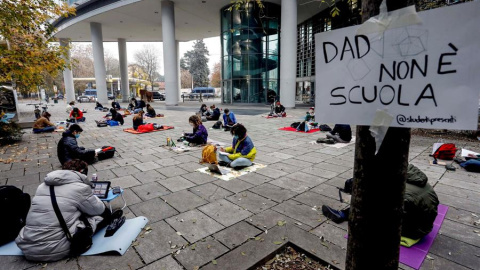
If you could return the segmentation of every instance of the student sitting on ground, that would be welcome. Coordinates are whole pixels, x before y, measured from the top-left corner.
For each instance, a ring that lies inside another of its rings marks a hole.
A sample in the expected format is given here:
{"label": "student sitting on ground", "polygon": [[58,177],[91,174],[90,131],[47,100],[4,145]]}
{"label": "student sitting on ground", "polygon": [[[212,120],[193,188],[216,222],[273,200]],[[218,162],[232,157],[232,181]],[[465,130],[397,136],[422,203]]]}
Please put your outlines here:
{"label": "student sitting on ground", "polygon": [[227,131],[231,129],[231,127],[237,123],[237,121],[233,112],[229,112],[231,111],[229,109],[225,109],[224,112],[223,117],[224,123],[224,127],[225,131]]}
{"label": "student sitting on ground", "polygon": [[[416,243],[425,236],[432,230],[435,219],[437,215],[437,209],[439,202],[437,195],[432,186],[428,182],[428,177],[419,169],[413,165],[409,164],[407,170],[404,200],[402,220],[402,245],[410,246]],[[325,216],[336,223],[340,223],[349,219],[350,208],[343,210],[336,210],[323,204],[322,211]],[[408,238],[410,239],[404,239],[404,237]]]}
{"label": "student sitting on ground", "polygon": [[111,105],[113,109],[118,110],[122,109],[121,108],[119,102],[113,101],[112,101]]}
{"label": "student sitting on ground", "polygon": [[211,111],[211,115],[209,116],[207,116],[207,120],[215,120],[215,121],[219,120],[221,113],[220,114],[220,109],[215,106],[216,105],[211,105],[210,107]]}
{"label": "student sitting on ground", "polygon": [[140,99],[137,103],[137,108],[134,110],[138,112],[140,110],[145,110],[143,109],[147,106],[146,105],[145,101],[141,100]]}
{"label": "student sitting on ground", "polygon": [[154,108],[149,104],[146,105],[147,114],[146,112],[145,116],[153,118],[157,117],[156,116],[156,112]]}
{"label": "student sitting on ground", "polygon": [[351,141],[352,137],[352,133],[350,125],[346,124],[336,124],[331,132],[326,134],[326,138],[332,139],[336,142],[343,143],[347,143]]}
{"label": "student sitting on ground", "polygon": [[69,161],[73,159],[79,159],[91,164],[95,161],[95,157],[96,155],[95,150],[91,149],[91,150],[87,149],[78,146],[77,139],[84,130],[77,124],[72,124],[67,131],[62,133],[62,137],[58,143],[57,148],[57,155],[59,160],[62,165]]}
{"label": "student sitting on ground", "polygon": [[211,114],[208,111],[207,105],[206,104],[202,104],[199,111],[201,114],[201,116],[208,116]]}
{"label": "student sitting on ground", "polygon": [[304,121],[299,124],[296,129],[297,131],[301,131],[306,132],[310,131],[313,118],[310,114],[310,112],[306,112],[306,114],[304,118]]}
{"label": "student sitting on ground", "polygon": [[232,146],[225,149],[221,148],[219,151],[229,153],[229,155],[219,154],[220,165],[227,166],[234,168],[245,167],[252,165],[257,151],[250,137],[248,137],[246,128],[241,124],[235,124],[230,131],[233,137]]}
{"label": "student sitting on ground", "polygon": [[111,116],[110,120],[113,120],[119,122],[119,124],[123,125],[124,124],[124,120],[123,116],[119,113],[113,108],[111,108],[110,111]]}
{"label": "student sitting on ground", "polygon": [[183,139],[191,144],[200,145],[206,144],[207,142],[208,137],[208,133],[201,120],[197,115],[192,115],[189,119],[189,123],[193,128],[193,132],[191,133],[187,133],[183,134]]}
{"label": "student sitting on ground", "polygon": [[103,106],[100,102],[97,101],[95,106],[95,110],[98,110],[102,111],[104,107]]}
{"label": "student sitting on ground", "polygon": [[133,117],[133,128],[134,130],[138,130],[139,126],[147,124],[142,120],[144,120],[143,115],[144,117],[144,112],[143,110],[139,110],[137,114]]}
{"label": "student sitting on ground", "polygon": [[68,104],[70,105],[67,105],[66,110],[66,112],[70,114],[71,112],[74,108],[75,103],[76,102],[72,101]]}
{"label": "student sitting on ground", "polygon": [[276,116],[279,117],[284,117],[286,116],[285,107],[279,102],[281,101],[277,101],[275,107],[274,111]]}
{"label": "student sitting on ground", "polygon": [[70,116],[69,122],[84,122],[86,120],[84,116],[83,117],[83,112],[77,108],[74,108],[71,112],[69,118]]}
{"label": "student sitting on ground", "polygon": [[51,121],[50,123],[50,113],[46,112],[43,112],[41,117],[35,121],[33,128],[33,133],[53,132],[55,129],[55,123],[54,125]]}
{"label": "student sitting on ground", "polygon": [[93,232],[97,231],[106,226],[115,218],[120,218],[124,213],[120,210],[116,211],[112,214],[109,209],[97,196],[93,195],[90,181],[87,176],[88,170],[88,164],[80,160],[76,159],[67,162],[63,165],[62,170],[53,171],[47,174],[42,184],[37,188],[36,193],[32,200],[32,204],[26,219],[26,225],[20,232],[15,241],[27,259],[33,261],[40,261],[44,262],[60,260],[71,255],[71,243],[67,238],[65,232],[62,228],[52,205],[51,192],[53,186],[58,207],[68,229],[72,236],[79,230],[86,227],[84,225],[90,226]]}
{"label": "student sitting on ground", "polygon": [[134,98],[133,97],[130,101],[129,105],[128,106],[128,110],[132,111],[136,109],[138,106],[138,101]]}

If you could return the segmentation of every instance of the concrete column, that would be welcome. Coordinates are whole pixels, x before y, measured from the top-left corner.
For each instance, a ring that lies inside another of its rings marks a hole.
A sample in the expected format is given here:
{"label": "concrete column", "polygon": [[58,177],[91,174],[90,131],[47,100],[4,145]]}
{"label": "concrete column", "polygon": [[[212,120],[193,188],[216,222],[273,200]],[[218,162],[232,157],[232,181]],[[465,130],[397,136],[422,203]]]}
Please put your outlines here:
{"label": "concrete column", "polygon": [[165,78],[165,91],[166,99],[165,104],[167,105],[174,106],[178,105],[179,88],[178,81],[178,68],[176,67],[178,64],[177,57],[175,33],[175,27],[174,4],[172,1],[162,1],[161,4],[162,26],[162,32],[164,64]]}
{"label": "concrete column", "polygon": [[128,72],[127,51],[127,47],[126,40],[122,38],[118,39],[119,62],[120,67],[121,85],[122,102],[128,102],[130,94],[129,83]]}
{"label": "concrete column", "polygon": [[[65,87],[65,96],[67,103],[67,104],[72,101],[75,101],[75,93],[73,79],[73,73],[71,69],[67,68],[63,70],[64,83]],[[60,43],[62,47],[66,47],[69,45],[69,41],[66,39],[62,39],[61,38]],[[70,50],[68,50],[65,60],[67,64],[70,64]]]}
{"label": "concrete column", "polygon": [[107,91],[106,76],[103,42],[102,27],[100,23],[91,22],[90,25],[92,39],[92,43],[94,66],[95,76],[97,95],[97,101],[105,105],[108,101]]}
{"label": "concrete column", "polygon": [[281,0],[281,26],[280,47],[281,51],[280,70],[280,100],[283,105],[288,108],[295,108],[296,77],[296,65],[297,57],[296,53],[297,39],[297,0]]}
{"label": "concrete column", "polygon": [[178,86],[178,100],[179,102],[182,100],[181,97],[181,80],[180,63],[180,57],[181,59],[180,52],[180,43],[177,39],[176,43],[177,59],[177,68]]}

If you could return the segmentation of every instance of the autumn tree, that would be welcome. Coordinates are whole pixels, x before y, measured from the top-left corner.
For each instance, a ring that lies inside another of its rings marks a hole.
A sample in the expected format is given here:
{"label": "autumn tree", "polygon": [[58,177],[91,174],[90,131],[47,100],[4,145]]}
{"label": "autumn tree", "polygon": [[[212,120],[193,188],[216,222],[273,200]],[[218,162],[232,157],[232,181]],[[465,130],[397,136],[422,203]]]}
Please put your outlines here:
{"label": "autumn tree", "polygon": [[134,56],[136,62],[142,69],[147,75],[147,79],[152,87],[153,91],[153,86],[156,79],[156,74],[158,74],[158,70],[160,65],[159,60],[156,49],[150,45],[145,45],[142,49],[136,52]]}
{"label": "autumn tree", "polygon": [[208,66],[208,60],[209,52],[202,38],[194,42],[193,50],[187,51],[184,55],[183,59],[180,64],[185,68],[192,74],[193,78],[193,87],[203,87],[208,86],[209,82],[208,76],[210,72]]}
{"label": "autumn tree", "polygon": [[216,62],[218,63],[215,63],[213,71],[211,78],[211,86],[214,87],[220,87],[221,83],[221,66],[220,62]]}
{"label": "autumn tree", "polygon": [[55,30],[51,24],[51,19],[63,16],[74,15],[75,9],[68,6],[67,3],[58,3],[53,0],[2,0],[0,3],[0,39],[6,43],[6,46],[0,46],[0,83],[5,83],[12,82],[17,89],[26,92],[36,91],[36,86],[42,84],[45,72],[55,77],[58,72],[64,69],[67,65],[64,59],[66,55],[66,49],[59,46],[56,39],[53,35]]}

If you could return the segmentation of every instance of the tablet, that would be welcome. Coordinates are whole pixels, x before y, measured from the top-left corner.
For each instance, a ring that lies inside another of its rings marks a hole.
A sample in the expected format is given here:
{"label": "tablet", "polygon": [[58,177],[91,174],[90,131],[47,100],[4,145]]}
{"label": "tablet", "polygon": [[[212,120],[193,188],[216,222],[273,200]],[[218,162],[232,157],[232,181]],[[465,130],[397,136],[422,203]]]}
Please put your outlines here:
{"label": "tablet", "polygon": [[91,183],[95,186],[92,189],[93,194],[96,196],[101,199],[104,199],[108,197],[108,193],[111,183],[110,181],[96,181],[98,182],[93,182]]}

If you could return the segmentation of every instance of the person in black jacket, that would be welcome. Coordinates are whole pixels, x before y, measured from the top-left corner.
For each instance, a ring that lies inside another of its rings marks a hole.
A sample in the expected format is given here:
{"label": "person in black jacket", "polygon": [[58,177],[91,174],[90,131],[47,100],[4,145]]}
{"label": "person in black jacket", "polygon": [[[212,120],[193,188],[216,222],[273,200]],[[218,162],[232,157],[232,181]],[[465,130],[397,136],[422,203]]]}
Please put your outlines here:
{"label": "person in black jacket", "polygon": [[277,117],[282,117],[286,116],[285,107],[279,102],[281,101],[277,101],[275,106],[274,111]]}
{"label": "person in black jacket", "polygon": [[344,124],[336,124],[331,132],[326,134],[327,138],[335,140],[337,142],[343,143],[347,143],[351,141],[352,137],[352,133],[350,125]]}
{"label": "person in black jacket", "polygon": [[220,114],[220,109],[215,106],[216,105],[211,105],[210,108],[212,112],[211,115],[206,117],[208,121],[209,120],[216,120],[218,121],[220,117],[221,113]]}
{"label": "person in black jacket", "polygon": [[110,111],[111,116],[111,120],[113,120],[119,122],[119,124],[123,125],[124,124],[124,120],[123,116],[119,113],[113,108],[111,108]]}
{"label": "person in black jacket", "polygon": [[72,124],[67,131],[63,132],[62,137],[58,143],[57,149],[57,153],[59,160],[62,165],[66,162],[75,159],[79,159],[91,164],[94,162],[96,155],[95,150],[91,149],[87,149],[78,146],[77,139],[84,130],[77,124]]}
{"label": "person in black jacket", "polygon": [[128,106],[128,110],[133,110],[137,108],[138,106],[138,101],[134,98],[132,98]]}
{"label": "person in black jacket", "polygon": [[116,110],[120,110],[121,108],[119,102],[114,101],[113,100],[111,104],[112,108],[114,108]]}

